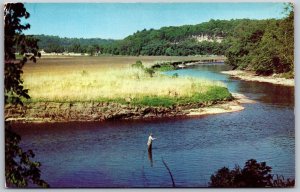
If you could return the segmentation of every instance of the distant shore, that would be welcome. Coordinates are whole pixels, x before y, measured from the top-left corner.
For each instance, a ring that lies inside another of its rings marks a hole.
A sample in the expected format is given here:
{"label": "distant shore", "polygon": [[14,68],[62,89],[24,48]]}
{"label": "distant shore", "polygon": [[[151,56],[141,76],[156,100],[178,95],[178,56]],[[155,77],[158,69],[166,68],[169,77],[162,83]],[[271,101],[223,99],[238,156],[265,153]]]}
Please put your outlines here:
{"label": "distant shore", "polygon": [[295,82],[294,79],[290,79],[282,78],[271,76],[259,76],[252,72],[239,70],[232,70],[230,71],[222,71],[221,73],[230,75],[237,78],[248,81],[253,81],[264,82],[281,85],[288,86],[295,86]]}

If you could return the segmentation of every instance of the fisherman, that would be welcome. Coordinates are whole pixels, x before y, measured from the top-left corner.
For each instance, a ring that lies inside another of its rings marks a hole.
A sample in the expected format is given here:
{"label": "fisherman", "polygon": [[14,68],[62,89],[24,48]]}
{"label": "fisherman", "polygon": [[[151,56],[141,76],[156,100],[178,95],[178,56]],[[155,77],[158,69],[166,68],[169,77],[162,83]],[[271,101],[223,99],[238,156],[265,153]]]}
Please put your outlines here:
{"label": "fisherman", "polygon": [[150,133],[147,144],[148,146],[148,151],[152,151],[152,141],[156,139],[156,138],[153,137],[152,133]]}

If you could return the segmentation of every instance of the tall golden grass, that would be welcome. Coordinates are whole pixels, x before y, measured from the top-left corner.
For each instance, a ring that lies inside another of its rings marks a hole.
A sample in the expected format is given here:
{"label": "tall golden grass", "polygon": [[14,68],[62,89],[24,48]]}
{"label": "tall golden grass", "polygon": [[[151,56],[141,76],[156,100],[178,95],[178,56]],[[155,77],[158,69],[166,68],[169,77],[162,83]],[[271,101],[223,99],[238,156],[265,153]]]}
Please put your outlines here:
{"label": "tall golden grass", "polygon": [[122,67],[83,67],[79,65],[65,64],[66,68],[52,69],[39,71],[35,70],[31,71],[27,69],[23,76],[25,88],[29,89],[29,94],[33,101],[51,101],[60,102],[83,101],[96,101],[105,98],[109,99],[122,98],[127,98],[132,99],[147,96],[171,96],[182,97],[191,96],[196,93],[205,93],[213,86],[225,86],[221,83],[215,83],[205,80],[183,77],[173,78],[168,76],[162,75],[157,72],[151,77],[141,69],[131,68],[129,64]]}
{"label": "tall golden grass", "polygon": [[70,101],[95,101],[101,98],[107,98],[111,99],[118,98],[133,98],[147,96],[177,96],[179,97],[190,96],[196,93],[205,93],[212,86],[224,86],[220,83],[213,83],[209,81],[183,77],[174,78],[158,74],[155,74],[152,78],[141,69],[127,68],[122,69],[112,69],[96,71],[82,71],[67,73],[63,75],[51,73],[46,74],[24,75],[24,86],[29,89],[29,94],[33,100],[44,101],[57,101],[61,102]]}

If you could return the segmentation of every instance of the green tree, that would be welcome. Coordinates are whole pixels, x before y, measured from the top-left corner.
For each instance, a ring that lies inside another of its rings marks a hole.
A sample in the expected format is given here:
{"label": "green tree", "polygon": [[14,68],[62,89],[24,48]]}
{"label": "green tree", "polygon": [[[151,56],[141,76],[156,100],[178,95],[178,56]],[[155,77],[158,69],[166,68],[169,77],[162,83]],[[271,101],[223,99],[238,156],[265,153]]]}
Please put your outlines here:
{"label": "green tree", "polygon": [[[5,42],[4,46],[5,50],[5,84],[4,88],[5,98],[5,104],[10,103],[16,105],[23,105],[21,98],[29,99],[28,90],[23,87],[23,81],[20,75],[23,73],[22,68],[28,59],[36,63],[36,56],[41,56],[38,52],[37,41],[29,36],[29,38],[22,34],[22,31],[30,28],[30,24],[22,25],[20,19],[24,17],[26,20],[29,16],[29,14],[22,3],[7,3],[4,7],[4,12],[5,24],[4,28],[5,36]],[[34,153],[30,149],[25,153],[19,145],[21,138],[20,136],[12,131],[10,122],[5,121],[5,171],[6,183],[8,187],[25,187],[32,183],[44,187],[50,187],[44,180],[40,179],[40,172],[39,167],[42,165],[38,162],[34,162],[29,159],[34,157]],[[18,49],[23,56],[21,60],[17,60],[15,54]]]}
{"label": "green tree", "polygon": [[262,74],[267,75],[271,74],[275,72],[282,73],[283,71],[283,67],[279,57],[279,52],[278,47],[281,46],[278,41],[277,39],[278,35],[277,33],[278,27],[278,21],[274,21],[276,22],[271,22],[267,23],[267,26],[259,42],[255,48],[249,52],[248,56],[249,60],[247,62],[251,68],[251,69],[255,70],[257,74]]}
{"label": "green tree", "polygon": [[278,48],[278,52],[279,64],[277,68],[276,66],[276,73],[285,73],[290,72],[293,76],[294,74],[294,9],[293,4],[289,3],[288,2],[284,11],[286,15],[286,17],[278,22],[278,26],[277,35],[278,40],[277,41],[279,46],[276,48]]}
{"label": "green tree", "polygon": [[267,21],[263,20],[259,21],[259,20],[245,20],[241,22],[235,27],[233,32],[230,37],[228,37],[229,48],[226,50],[225,55],[227,58],[226,63],[230,65],[235,69],[237,68],[242,69],[248,69],[249,67],[249,60],[251,60],[251,58],[249,54],[250,53],[257,47],[264,32],[266,25]]}
{"label": "green tree", "polygon": [[263,20],[247,20],[238,24],[235,28],[232,34],[228,37],[226,42],[229,47],[226,51],[225,55],[227,58],[226,63],[232,66],[235,68],[251,70],[255,71],[257,74],[268,75],[275,73],[290,73],[292,77],[294,74],[294,13],[292,4],[287,4],[285,11],[286,15],[284,18],[276,20],[275,19]]}
{"label": "green tree", "polygon": [[[290,11],[287,16],[283,19],[272,22],[268,22],[264,33],[257,47],[249,55],[254,58],[250,63],[255,71],[260,74],[261,73],[294,73],[294,26],[293,22],[294,20],[294,16],[292,4],[288,4],[286,9],[286,11]],[[290,8],[287,7],[291,6]]]}
{"label": "green tree", "polygon": [[91,45],[89,47],[88,45],[86,52],[87,50],[87,52],[90,56],[94,56],[96,52],[96,47]]}
{"label": "green tree", "polygon": [[[36,56],[40,56],[38,52],[37,42],[31,38],[27,38],[21,31],[30,28],[29,24],[24,25],[20,24],[20,18],[24,17],[28,19],[29,14],[24,7],[23,4],[18,3],[14,4],[13,3],[9,3],[4,6],[5,28],[4,26],[5,40],[4,44],[5,52],[5,88],[4,92],[5,96],[5,103],[13,103],[22,104],[21,98],[29,99],[28,90],[23,88],[23,81],[20,75],[23,73],[22,68],[28,59],[36,62]],[[21,60],[17,60],[15,54],[17,50],[21,52],[19,53],[23,56]]]}
{"label": "green tree", "polygon": [[285,180],[279,177],[275,178],[271,173],[272,168],[269,166],[267,166],[265,162],[260,162],[260,163],[253,159],[249,159],[245,164],[244,168],[242,170],[238,165],[232,170],[226,167],[219,169],[215,174],[211,176],[211,182],[209,183],[210,187],[223,187],[227,188],[240,187],[292,187],[295,185],[295,180],[291,180],[289,179]]}
{"label": "green tree", "polygon": [[173,56],[174,54],[174,49],[173,51],[172,47],[168,47],[165,51],[165,55],[169,56]]}

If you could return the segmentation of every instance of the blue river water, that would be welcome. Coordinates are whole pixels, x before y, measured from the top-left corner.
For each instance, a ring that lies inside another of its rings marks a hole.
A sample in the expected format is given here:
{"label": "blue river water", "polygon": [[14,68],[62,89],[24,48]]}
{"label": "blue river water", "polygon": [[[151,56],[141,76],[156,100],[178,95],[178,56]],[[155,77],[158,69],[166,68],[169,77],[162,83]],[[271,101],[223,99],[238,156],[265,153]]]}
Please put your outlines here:
{"label": "blue river water", "polygon": [[[227,70],[227,66],[220,64],[208,64],[193,68],[167,72],[168,76],[176,73],[180,76],[189,76],[224,82],[231,92],[242,93],[257,102],[253,104],[244,104],[245,110],[239,112],[188,118],[168,118],[149,120],[131,120],[103,122],[46,123],[32,124],[14,124],[14,130],[22,136],[21,146],[25,149],[33,149],[36,155],[35,160],[42,162],[41,168],[42,178],[48,182],[51,187],[172,187],[172,182],[168,172],[162,161],[166,162],[173,175],[176,187],[207,187],[210,180],[210,176],[224,166],[232,168],[236,165],[243,167],[245,162],[250,159],[255,159],[259,162],[263,161],[272,167],[272,174],[282,175],[286,178],[295,178],[295,127],[294,104],[294,88],[263,83],[240,81],[219,72],[223,70]],[[152,154],[148,154],[146,145],[148,136],[151,131],[157,139],[154,141]]]}

